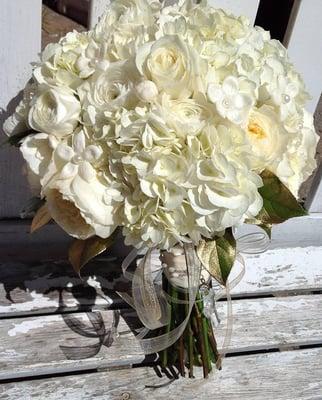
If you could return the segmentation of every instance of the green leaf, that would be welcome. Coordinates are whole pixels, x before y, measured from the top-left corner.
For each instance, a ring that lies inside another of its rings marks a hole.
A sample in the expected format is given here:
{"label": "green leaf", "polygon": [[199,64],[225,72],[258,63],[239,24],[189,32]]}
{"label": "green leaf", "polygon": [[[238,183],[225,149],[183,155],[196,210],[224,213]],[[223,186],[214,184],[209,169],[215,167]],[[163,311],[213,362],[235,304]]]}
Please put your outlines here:
{"label": "green leaf", "polygon": [[236,258],[236,242],[231,231],[227,229],[223,236],[212,239],[201,240],[197,247],[197,254],[202,264],[212,277],[217,280],[220,284],[225,285]]}
{"label": "green leaf", "polygon": [[264,185],[258,190],[263,199],[263,207],[259,214],[256,217],[255,223],[259,225],[268,225],[281,223],[291,218],[303,216],[307,215],[306,210],[301,206],[293,195],[289,190],[271,171],[264,170],[261,175]]}
{"label": "green leaf", "polygon": [[85,265],[92,259],[103,252],[113,244],[115,236],[113,235],[105,239],[101,238],[97,236],[92,237],[85,240],[79,240],[77,239],[73,241],[69,249],[69,260],[77,274],[80,275],[81,268]]}

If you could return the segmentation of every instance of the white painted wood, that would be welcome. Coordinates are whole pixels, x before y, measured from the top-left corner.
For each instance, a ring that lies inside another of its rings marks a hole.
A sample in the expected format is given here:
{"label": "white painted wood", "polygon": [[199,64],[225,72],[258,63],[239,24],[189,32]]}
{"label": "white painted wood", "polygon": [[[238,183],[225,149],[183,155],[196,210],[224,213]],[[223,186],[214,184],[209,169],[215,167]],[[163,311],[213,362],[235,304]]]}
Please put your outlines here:
{"label": "white painted wood", "polygon": [[[234,0],[209,0],[209,4],[215,7],[219,8],[223,8],[227,10],[236,15],[245,15],[250,18],[251,21],[254,22],[256,17],[257,12],[259,3],[259,0],[244,0],[241,2],[237,2]],[[110,2],[110,0],[91,0],[91,4],[88,24],[90,29],[97,23],[98,19],[102,14],[107,6]]]}
{"label": "white painted wood", "polygon": [[0,264],[0,318],[34,314],[53,313],[67,311],[89,310],[125,307],[125,304],[115,292],[129,286],[121,276],[120,263],[107,260],[90,265],[84,269],[81,280],[67,262],[27,264],[19,263],[6,263]]}
{"label": "white painted wood", "polygon": [[232,0],[209,0],[208,3],[213,6],[217,8],[222,8],[236,15],[236,16],[243,15],[247,16],[251,20],[252,24],[255,20],[259,4],[259,0],[244,0],[240,1]]}
{"label": "white painted wood", "polygon": [[312,99],[309,104],[310,111],[314,112],[320,97],[322,90],[322,52],[321,29],[322,1],[318,0],[300,0],[297,15],[289,41],[289,54],[291,59],[294,63],[298,71],[302,73],[307,86],[308,91],[312,95]]}
{"label": "white painted wood", "polygon": [[[302,248],[286,248],[270,250],[263,254],[250,256],[245,256],[246,271],[242,281],[232,291],[233,295],[238,296],[252,296],[291,291],[299,292],[308,291],[321,290],[322,286],[322,247],[312,247]],[[232,272],[232,278],[241,270],[236,264]]]}
{"label": "white painted wood", "polygon": [[[2,109],[2,113],[0,113],[0,142],[4,141],[5,137],[2,133],[2,125],[4,121],[13,111],[18,101],[17,96],[28,80],[31,75],[31,69],[30,62],[35,61],[40,50],[41,40],[41,0],[1,0],[0,25],[0,36],[1,40],[0,53],[1,72],[0,77],[0,109]],[[0,186],[0,218],[7,217],[17,217],[21,208],[30,195],[28,187],[22,174],[22,160],[16,149],[6,149],[1,151],[0,164],[1,173]]]}
{"label": "white painted wood", "polygon": [[102,15],[106,8],[110,3],[110,0],[91,0],[90,3],[90,8],[88,25],[89,29],[92,29],[98,21],[100,16]]}
{"label": "white painted wood", "polygon": [[[294,296],[274,298],[251,299],[237,300],[233,300],[233,328],[232,339],[227,352],[231,354],[234,353],[265,350],[272,349],[283,349],[295,346],[322,344],[322,326],[321,322],[322,300],[322,295],[308,295],[304,296]],[[216,335],[218,346],[222,345],[225,333],[227,320],[226,315],[226,302],[219,302],[217,307],[221,322],[217,329]]]}
{"label": "white painted wood", "polygon": [[[76,318],[87,326],[91,326],[85,313],[70,314],[2,320],[0,328],[0,380],[26,376],[65,372],[115,366],[127,365],[140,362],[143,358],[138,344],[132,334],[124,334],[129,329],[123,321],[119,329],[119,336],[111,348],[102,347],[99,354],[85,359],[81,348],[77,353],[78,360],[68,360],[58,345],[75,346],[84,346],[93,345],[98,342],[97,338],[85,338],[71,330],[63,319]],[[313,296],[296,296],[284,298],[275,298],[233,301],[234,316],[232,340],[227,353],[237,353],[290,347],[294,346],[322,344],[322,326],[321,322],[322,308],[322,294]],[[216,330],[217,345],[221,346],[226,332],[226,303],[218,303],[218,309],[222,322]],[[104,319],[105,327],[110,328],[112,321],[112,311],[105,311],[101,313]],[[129,320],[131,314],[124,314],[125,321]]]}
{"label": "white painted wood", "polygon": [[322,349],[309,349],[304,350],[226,358],[221,371],[216,371],[206,380],[199,377],[195,379],[182,378],[160,388],[150,388],[153,386],[167,383],[169,378],[163,375],[160,379],[152,368],[137,368],[128,370],[116,370],[105,372],[21,382],[14,382],[0,386],[0,399],[2,393],[4,399],[17,400],[60,400],[64,399],[97,400],[162,400],[166,399],[187,400],[207,400],[211,399],[234,400],[320,400],[322,391]]}
{"label": "white painted wood", "polygon": [[[99,259],[85,268],[82,274],[82,282],[76,275],[69,264],[65,262],[51,263],[36,263],[32,264],[8,262],[0,264],[0,317],[13,316],[20,316],[41,313],[54,313],[58,311],[72,311],[84,309],[102,309],[126,306],[114,293],[118,290],[129,290],[129,284],[122,278],[120,268],[121,258],[115,260],[108,253],[105,259]],[[232,297],[239,297],[285,293],[316,291],[322,290],[322,247],[309,247],[305,248],[286,248],[270,250],[263,254],[255,256],[244,256],[246,268],[245,275],[239,285],[232,290]],[[232,272],[232,277],[240,271],[237,263]]]}
{"label": "white painted wood", "polygon": [[[270,249],[295,247],[322,246],[322,213],[315,213],[304,217],[290,219],[285,223],[274,226],[272,232],[272,239],[270,243]],[[256,231],[260,231],[259,228],[252,225],[245,225],[238,229],[238,234],[250,233]]]}
{"label": "white painted wood", "polygon": [[[98,314],[91,314],[91,316],[100,315],[102,319],[92,325],[87,315],[83,313],[12,319],[1,321],[0,330],[0,380],[21,377],[102,368],[126,366],[143,361],[144,356],[133,334],[121,316],[118,328],[119,335],[115,339],[110,347],[103,345],[98,347],[99,353],[90,355],[85,347],[92,346],[92,352],[99,343],[99,338],[84,335],[89,330],[89,335],[95,334],[92,326],[96,326],[96,335],[102,335],[113,326],[113,311],[106,311]],[[74,353],[77,359],[67,359],[66,354],[60,346],[73,347],[79,347]],[[82,335],[73,330],[67,325],[67,321],[75,326],[79,324],[86,326],[80,328],[84,334]],[[107,336],[101,336],[102,341]]]}
{"label": "white painted wood", "polygon": [[312,213],[321,213],[322,211],[322,164],[320,164],[315,174],[312,185],[310,189],[310,192],[306,201],[306,206],[308,210]]}

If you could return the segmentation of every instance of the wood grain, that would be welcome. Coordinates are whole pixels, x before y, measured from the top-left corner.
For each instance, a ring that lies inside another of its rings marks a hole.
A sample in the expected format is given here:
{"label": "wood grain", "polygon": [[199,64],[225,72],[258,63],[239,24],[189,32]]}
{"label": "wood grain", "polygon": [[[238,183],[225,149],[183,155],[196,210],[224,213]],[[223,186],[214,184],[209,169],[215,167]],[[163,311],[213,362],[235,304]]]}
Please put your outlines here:
{"label": "wood grain", "polygon": [[69,264],[64,262],[28,264],[18,263],[8,263],[0,264],[0,317],[18,316],[43,313],[55,313],[65,311],[90,310],[120,307],[124,306],[124,302],[116,295],[115,290],[129,291],[129,284],[121,277],[120,264],[111,258],[87,266],[82,273],[82,279],[80,279]]}
{"label": "wood grain", "polygon": [[[97,355],[84,359],[85,354],[81,348],[77,353],[77,360],[68,360],[58,345],[87,346],[96,344],[99,339],[85,338],[70,328],[70,319],[75,327],[76,320],[86,323],[87,314],[83,313],[7,319],[2,320],[0,328],[0,379],[8,379],[33,375],[42,375],[50,372],[55,373],[122,365],[141,361],[143,357],[133,335],[122,333],[130,329],[123,323],[120,327],[119,339],[115,341],[115,346],[107,350],[103,345]],[[234,318],[232,340],[227,353],[238,353],[263,350],[285,348],[296,346],[322,344],[322,327],[321,323],[322,307],[322,295],[297,297],[269,299],[237,300],[233,302]],[[222,345],[226,331],[226,303],[219,303],[218,309],[222,322],[216,330],[216,335],[219,346]],[[100,313],[91,314],[98,318],[101,314],[106,327],[110,327],[112,322],[112,311],[104,311]],[[124,311],[124,318],[131,324],[139,322],[130,311]]]}
{"label": "wood grain", "polygon": [[224,362],[222,371],[216,371],[206,380],[199,378],[193,379],[183,378],[160,388],[147,388],[146,385],[155,385],[166,384],[170,380],[164,376],[159,378],[151,368],[140,368],[121,370],[115,370],[102,373],[96,373],[32,381],[10,383],[0,386],[0,398],[14,400],[40,400],[44,399],[51,400],[73,399],[86,400],[162,400],[166,399],[187,400],[207,400],[211,399],[234,400],[320,400],[322,391],[322,349],[309,349],[296,351],[227,358]]}
{"label": "wood grain", "polygon": [[[130,285],[122,276],[120,265],[129,248],[121,250],[112,248],[110,252],[86,266],[82,272],[83,281],[79,279],[69,263],[63,261],[51,262],[0,262],[0,316],[16,316],[34,313],[53,313],[64,310],[69,311],[89,309],[104,309],[108,307],[119,307],[124,304],[115,294],[115,290],[124,291],[129,291]],[[245,257],[246,269],[245,275],[237,287],[232,290],[232,298],[272,294],[276,295],[290,293],[303,293],[322,290],[322,247],[311,247],[309,248],[297,248],[275,249],[259,255]],[[238,273],[239,269],[236,264],[232,272],[232,278]],[[43,245],[45,250],[48,244],[44,241]],[[12,250],[16,250],[13,241]]]}
{"label": "wood grain", "polygon": [[119,335],[114,339],[112,346],[108,344],[108,331],[111,327],[113,322],[113,311],[107,311],[98,313],[79,313],[75,314],[34,317],[23,319],[2,320],[0,328],[0,380],[21,377],[102,368],[123,366],[141,362],[144,356],[131,330],[121,316],[118,328]]}

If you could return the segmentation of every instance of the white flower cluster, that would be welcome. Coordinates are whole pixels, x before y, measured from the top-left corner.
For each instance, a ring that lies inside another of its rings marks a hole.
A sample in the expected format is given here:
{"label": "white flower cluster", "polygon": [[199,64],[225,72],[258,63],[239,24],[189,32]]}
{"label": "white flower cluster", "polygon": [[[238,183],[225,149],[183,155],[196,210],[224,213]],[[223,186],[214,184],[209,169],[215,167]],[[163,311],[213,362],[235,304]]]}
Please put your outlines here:
{"label": "white flower cluster", "polygon": [[303,108],[308,97],[301,78],[287,58],[285,48],[277,41],[270,39],[269,33],[258,27],[253,28],[245,17],[237,18],[221,10],[212,8],[203,1],[197,5],[191,0],[165,7],[155,0],[115,0],[93,30],[86,33],[71,32],[57,44],[48,45],[34,70],[32,83],[25,89],[25,96],[15,113],[4,125],[9,136],[31,128],[36,132],[22,140],[20,149],[28,165],[31,182],[47,201],[52,217],[72,236],[84,239],[94,235],[106,238],[120,225],[127,243],[136,246],[156,246],[167,249],[179,242],[198,242],[257,215],[263,205],[258,190],[262,184],[260,173],[265,169],[272,171],[288,186],[295,196],[302,181],[310,175],[315,166],[314,158],[317,140],[311,116]]}

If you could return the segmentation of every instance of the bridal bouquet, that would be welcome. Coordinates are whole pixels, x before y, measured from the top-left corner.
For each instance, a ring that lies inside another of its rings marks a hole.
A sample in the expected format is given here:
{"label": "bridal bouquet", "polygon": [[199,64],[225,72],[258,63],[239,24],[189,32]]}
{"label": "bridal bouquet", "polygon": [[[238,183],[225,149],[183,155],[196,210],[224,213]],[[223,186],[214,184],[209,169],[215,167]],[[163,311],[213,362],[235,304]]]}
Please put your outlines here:
{"label": "bridal bouquet", "polygon": [[[4,124],[9,144],[18,146],[26,162],[30,184],[39,206],[32,224],[33,231],[52,219],[75,239],[70,249],[70,259],[77,272],[90,259],[108,248],[116,237],[115,232],[121,230],[126,244],[135,248],[122,265],[125,275],[132,280],[132,292],[119,294],[137,310],[144,327],[137,337],[146,353],[158,352],[163,366],[177,365],[182,375],[188,367],[191,377],[194,365],[201,365],[206,377],[215,362],[220,368],[220,357],[211,322],[212,308],[209,304],[217,297],[210,285],[213,277],[223,287],[230,287],[229,275],[237,256],[234,229],[244,223],[259,225],[269,234],[271,226],[306,213],[297,199],[299,186],[314,170],[317,139],[312,116],[304,108],[309,97],[302,80],[287,57],[286,49],[261,28],[252,26],[247,18],[233,16],[202,1],[198,4],[191,0],[168,6],[153,0],[115,0],[93,30],[85,33],[70,32],[57,44],[49,44],[33,67],[33,75],[15,112]],[[154,268],[156,253],[161,262],[159,270]],[[133,267],[135,255],[142,255]]]}

